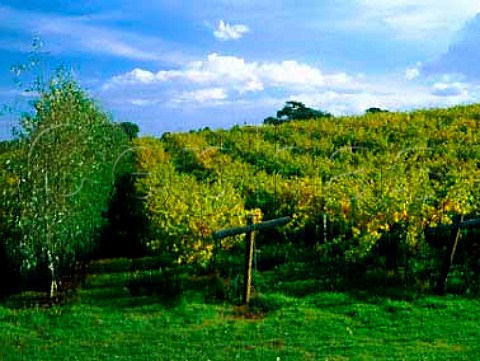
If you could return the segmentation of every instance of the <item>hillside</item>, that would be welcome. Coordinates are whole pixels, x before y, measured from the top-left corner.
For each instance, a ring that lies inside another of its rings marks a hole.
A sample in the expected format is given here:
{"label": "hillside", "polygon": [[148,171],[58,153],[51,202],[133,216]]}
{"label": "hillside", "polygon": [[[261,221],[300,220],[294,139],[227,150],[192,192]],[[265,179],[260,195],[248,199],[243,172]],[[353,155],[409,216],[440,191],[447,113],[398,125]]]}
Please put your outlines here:
{"label": "hillside", "polygon": [[[385,257],[387,270],[393,272],[411,258],[432,256],[432,238],[448,254],[454,231],[453,224],[480,216],[480,188],[478,181],[480,174],[480,105],[411,112],[368,114],[361,117],[347,117],[291,122],[277,126],[272,125],[236,127],[230,130],[204,130],[187,133],[166,134],[160,139],[143,138],[136,141],[138,172],[146,175],[137,181],[137,188],[145,197],[144,205],[151,227],[148,244],[151,250],[174,249],[181,262],[204,262],[211,258],[214,247],[209,235],[220,228],[242,224],[244,211],[260,209],[264,220],[282,216],[291,216],[295,220],[279,234],[273,233],[280,246],[289,242],[312,247],[319,253],[357,261],[370,257]],[[478,256],[478,245],[473,244],[474,231],[466,230],[462,251]],[[436,256],[439,268],[443,257],[440,251]],[[236,240],[232,240],[222,247],[232,247]]]}

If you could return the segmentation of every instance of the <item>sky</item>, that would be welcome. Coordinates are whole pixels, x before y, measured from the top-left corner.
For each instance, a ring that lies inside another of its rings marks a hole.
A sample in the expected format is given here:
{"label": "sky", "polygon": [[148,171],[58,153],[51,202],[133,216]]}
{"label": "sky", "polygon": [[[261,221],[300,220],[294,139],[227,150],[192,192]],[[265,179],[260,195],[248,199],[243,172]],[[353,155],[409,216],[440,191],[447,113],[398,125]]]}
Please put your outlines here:
{"label": "sky", "polygon": [[48,1],[13,0],[0,2],[0,138],[8,136],[11,127],[18,122],[20,112],[28,109],[34,93],[27,91],[32,71],[12,72],[12,66],[31,63],[34,39],[42,43],[35,56],[41,60],[38,73],[48,78],[49,71],[61,65],[71,69],[79,83],[115,121],[132,121],[140,126],[141,134],[158,136],[167,131],[184,131],[206,127],[214,129],[246,124],[260,124],[267,116],[274,116],[287,100],[301,101],[307,106],[339,115],[361,115],[368,107],[378,107],[394,111],[447,106],[480,102],[480,1],[476,0],[231,0],[148,0]]}

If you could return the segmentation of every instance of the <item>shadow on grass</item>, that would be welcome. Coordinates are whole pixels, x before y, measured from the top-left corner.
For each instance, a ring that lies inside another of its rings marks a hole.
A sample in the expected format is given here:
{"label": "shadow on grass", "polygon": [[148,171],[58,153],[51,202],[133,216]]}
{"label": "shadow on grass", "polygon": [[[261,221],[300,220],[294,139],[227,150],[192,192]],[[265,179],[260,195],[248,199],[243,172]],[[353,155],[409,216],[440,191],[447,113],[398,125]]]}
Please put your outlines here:
{"label": "shadow on grass", "polygon": [[[85,286],[75,290],[59,305],[81,304],[116,309],[131,309],[159,305],[166,308],[174,308],[184,301],[207,304],[220,304],[234,306],[239,305],[242,297],[242,275],[237,275],[234,280],[221,276],[217,273],[201,274],[177,268],[164,268],[160,270],[156,267],[151,271],[152,267],[136,267],[135,272],[127,272],[131,267],[131,261],[117,260],[118,265],[112,266],[112,261],[100,263],[94,273],[87,278]],[[298,304],[303,304],[324,309],[329,308],[348,307],[357,303],[366,303],[380,306],[385,305],[387,311],[392,313],[403,312],[405,303],[418,303],[421,307],[434,308],[442,307],[442,301],[436,301],[427,294],[423,294],[412,288],[401,287],[393,282],[376,282],[364,276],[338,279],[332,284],[332,277],[315,269],[308,269],[307,263],[293,262],[265,272],[254,272],[253,293],[260,296],[252,301],[252,306],[258,309],[261,314]],[[0,304],[12,309],[52,305],[46,297],[46,293],[25,292],[5,298]],[[111,272],[103,272],[106,263]]]}

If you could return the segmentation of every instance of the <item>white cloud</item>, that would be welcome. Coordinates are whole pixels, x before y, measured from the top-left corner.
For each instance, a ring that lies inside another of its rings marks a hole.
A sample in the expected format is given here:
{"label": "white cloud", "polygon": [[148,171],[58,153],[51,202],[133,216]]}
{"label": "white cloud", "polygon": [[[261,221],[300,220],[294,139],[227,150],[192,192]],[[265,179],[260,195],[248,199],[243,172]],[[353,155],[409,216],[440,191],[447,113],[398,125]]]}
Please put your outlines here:
{"label": "white cloud", "polygon": [[325,83],[325,78],[321,71],[317,68],[312,67],[306,64],[300,63],[294,60],[287,61],[284,61],[280,63],[269,63],[263,64],[258,67],[258,74],[273,85],[304,85],[323,86]]}
{"label": "white cloud", "polygon": [[415,67],[409,67],[411,68],[407,68],[405,72],[405,78],[408,80],[412,80],[419,77],[420,76],[420,72],[419,68]]}
{"label": "white cloud", "polygon": [[112,78],[104,85],[105,97],[119,98],[116,94],[129,98],[131,103],[139,107],[155,104],[169,107],[188,104],[190,108],[224,107],[222,111],[228,112],[227,107],[238,107],[246,102],[253,103],[260,109],[273,108],[287,100],[299,100],[310,106],[331,112],[337,115],[362,113],[371,106],[392,110],[405,110],[415,108],[446,106],[462,103],[474,102],[480,100],[480,87],[476,87],[453,75],[447,74],[434,78],[420,76],[420,62],[407,69],[404,74],[382,76],[352,75],[343,72],[333,73],[326,73],[318,67],[292,60],[273,62],[249,62],[242,58],[233,56],[224,56],[214,53],[204,59],[191,62],[177,69],[161,70],[157,72],[136,68],[129,72]]}
{"label": "white cloud", "polygon": [[135,69],[125,75],[122,80],[126,83],[134,83],[138,81],[138,82],[148,84],[148,83],[152,83],[155,79],[155,74],[149,71],[144,70],[137,68],[135,68]]}
{"label": "white cloud", "polygon": [[251,30],[245,25],[241,24],[230,24],[226,23],[222,20],[220,20],[217,29],[213,33],[215,37],[220,40],[236,40],[241,38],[245,34]]}
{"label": "white cloud", "polygon": [[154,104],[157,102],[154,100],[138,98],[134,98],[130,100],[130,104],[141,107],[145,106],[149,106]]}
{"label": "white cloud", "polygon": [[333,73],[325,73],[320,68],[304,63],[292,60],[288,60],[276,62],[249,62],[240,57],[230,56],[224,56],[214,53],[209,55],[204,59],[191,62],[177,69],[170,69],[154,72],[146,69],[136,68],[129,72],[112,77],[102,86],[103,98],[116,99],[126,99],[122,103],[128,103],[138,107],[156,105],[172,106],[188,104],[192,108],[216,107],[229,105],[233,106],[246,102],[258,102],[259,106],[268,106],[261,103],[265,99],[276,99],[287,92],[310,93],[314,94],[332,90],[354,93],[362,88],[360,76],[351,76],[343,72]]}
{"label": "white cloud", "polygon": [[[442,76],[435,80],[422,78],[422,83],[415,81],[407,81],[401,77],[388,76],[373,78],[366,75],[362,77],[355,75],[356,88],[353,92],[349,84],[313,88],[287,86],[279,88],[264,82],[264,90],[246,94],[234,90],[228,84],[215,86],[208,82],[196,83],[179,78],[148,83],[138,83],[120,87],[113,87],[100,96],[111,105],[124,110],[125,114],[143,114],[137,118],[152,120],[147,124],[161,124],[166,127],[180,127],[184,130],[198,127],[202,124],[210,126],[214,124],[224,127],[245,122],[258,123],[267,116],[272,115],[288,100],[298,100],[311,107],[327,111],[336,115],[346,115],[363,114],[367,108],[376,107],[393,111],[401,111],[434,107],[441,107],[480,102],[480,86],[465,83],[449,75]],[[165,119],[177,118],[182,121],[166,124],[158,123],[159,116]],[[183,120],[188,120],[188,124],[182,124]],[[201,119],[209,120],[201,124]],[[151,112],[154,106],[155,112]]]}
{"label": "white cloud", "polygon": [[219,101],[223,100],[227,98],[227,94],[225,90],[221,88],[207,88],[188,92],[183,92],[178,95],[174,100],[174,102],[185,103],[197,102],[200,103],[214,101]]}
{"label": "white cloud", "polygon": [[439,96],[445,97],[445,96],[449,97],[456,96],[468,96],[468,85],[464,83],[456,82],[448,83],[442,82],[438,82],[432,85],[432,94]]}
{"label": "white cloud", "polygon": [[[302,101],[309,106],[327,111],[337,115],[361,114],[367,109],[371,107],[377,107],[394,111],[402,111],[411,109],[435,107],[452,106],[461,103],[466,103],[478,101],[480,99],[479,94],[471,94],[467,92],[454,92],[440,96],[429,91],[429,87],[411,86],[402,86],[399,84],[395,84],[396,88],[392,86],[393,90],[389,92],[382,88],[372,89],[368,89],[354,94],[344,93],[340,91],[329,91],[314,93],[293,93],[288,98]],[[444,88],[449,90],[452,88]]]}
{"label": "white cloud", "polygon": [[325,74],[319,68],[303,63],[292,60],[288,60],[280,62],[266,62],[262,63],[252,62],[246,62],[243,58],[232,56],[222,56],[214,53],[209,55],[206,60],[194,61],[180,69],[170,70],[162,70],[155,73],[137,68],[130,72],[113,77],[104,86],[104,90],[118,86],[141,84],[150,84],[154,83],[161,84],[169,83],[173,86],[185,83],[206,86],[227,88],[241,94],[249,92],[258,92],[268,88],[285,88],[301,90],[331,87],[355,87],[355,79],[344,73]]}

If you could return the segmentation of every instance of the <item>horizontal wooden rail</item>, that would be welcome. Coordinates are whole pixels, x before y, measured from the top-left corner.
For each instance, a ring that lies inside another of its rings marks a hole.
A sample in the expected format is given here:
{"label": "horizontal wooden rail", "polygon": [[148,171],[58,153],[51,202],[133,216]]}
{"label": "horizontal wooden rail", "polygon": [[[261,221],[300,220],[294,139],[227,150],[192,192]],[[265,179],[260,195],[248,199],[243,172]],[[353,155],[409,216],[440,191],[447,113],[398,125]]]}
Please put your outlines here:
{"label": "horizontal wooden rail", "polygon": [[217,240],[222,239],[226,237],[233,236],[246,233],[252,231],[256,231],[271,228],[278,227],[286,224],[291,221],[291,217],[284,217],[271,220],[240,227],[225,229],[217,231],[212,234],[213,238]]}
{"label": "horizontal wooden rail", "polygon": [[453,230],[457,228],[464,229],[466,229],[480,227],[480,218],[473,218],[475,219],[470,219],[462,222],[449,224],[445,224],[439,225],[435,227],[427,227],[425,231],[430,234],[438,232],[441,232],[449,230]]}

